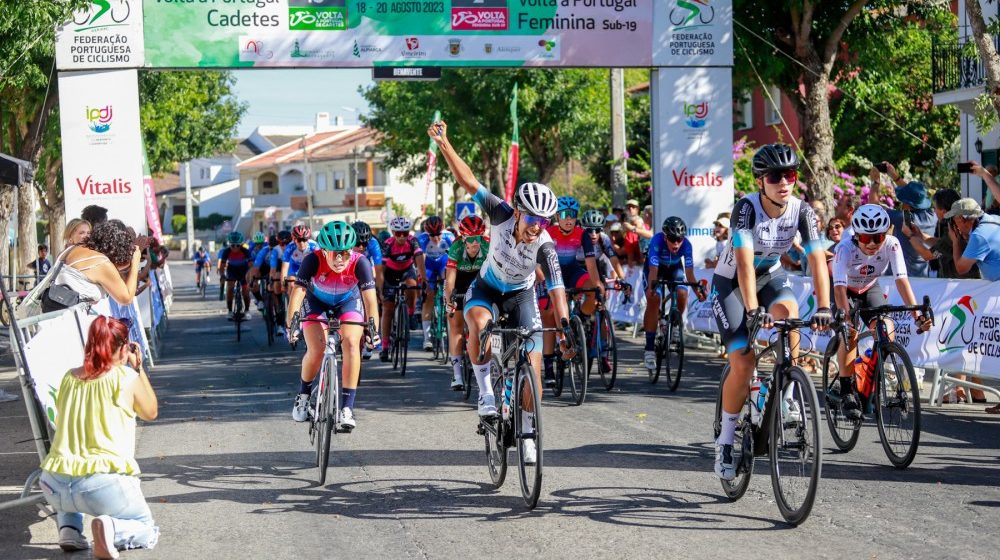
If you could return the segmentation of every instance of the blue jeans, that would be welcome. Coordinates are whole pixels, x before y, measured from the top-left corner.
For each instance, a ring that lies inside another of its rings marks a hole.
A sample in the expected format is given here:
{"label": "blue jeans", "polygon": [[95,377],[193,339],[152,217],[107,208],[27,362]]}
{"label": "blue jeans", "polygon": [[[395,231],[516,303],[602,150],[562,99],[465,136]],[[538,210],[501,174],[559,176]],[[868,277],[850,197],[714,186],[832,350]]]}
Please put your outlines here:
{"label": "blue jeans", "polygon": [[141,491],[139,477],[116,474],[97,474],[81,477],[74,477],[42,471],[40,486],[48,501],[57,512],[59,527],[72,527],[83,532],[83,513],[94,516],[107,515],[113,519],[115,546],[120,549],[153,548],[158,540],[159,528],[155,525],[149,508]]}

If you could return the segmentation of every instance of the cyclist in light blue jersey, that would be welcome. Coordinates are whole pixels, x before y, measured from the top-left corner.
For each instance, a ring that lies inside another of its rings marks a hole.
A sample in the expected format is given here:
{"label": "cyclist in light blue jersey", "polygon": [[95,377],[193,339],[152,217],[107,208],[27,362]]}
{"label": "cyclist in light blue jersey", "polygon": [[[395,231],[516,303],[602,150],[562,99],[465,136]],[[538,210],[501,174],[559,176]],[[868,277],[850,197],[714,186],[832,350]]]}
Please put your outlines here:
{"label": "cyclist in light blue jersey", "polygon": [[430,333],[432,327],[434,302],[439,283],[443,282],[445,269],[448,261],[448,254],[450,247],[454,241],[454,237],[450,232],[444,231],[444,225],[442,219],[437,216],[430,216],[422,223],[423,231],[416,238],[424,254],[427,286],[424,295],[422,310],[423,347],[427,352],[433,349]]}
{"label": "cyclist in light blue jersey", "polygon": [[287,278],[294,279],[305,256],[314,252],[320,248],[311,238],[311,230],[308,226],[302,225],[297,225],[292,230],[293,243],[287,246],[282,256],[282,262],[281,277],[283,280]]}

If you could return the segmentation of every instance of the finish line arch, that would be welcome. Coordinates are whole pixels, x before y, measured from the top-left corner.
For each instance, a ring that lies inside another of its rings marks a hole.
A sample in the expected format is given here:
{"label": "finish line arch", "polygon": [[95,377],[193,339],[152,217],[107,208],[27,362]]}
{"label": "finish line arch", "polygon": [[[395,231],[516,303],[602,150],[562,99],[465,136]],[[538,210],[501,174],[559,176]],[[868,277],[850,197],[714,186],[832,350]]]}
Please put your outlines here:
{"label": "finish line arch", "polygon": [[686,218],[699,254],[715,244],[708,232],[718,212],[730,209],[733,195],[731,72],[732,60],[732,0],[95,0],[57,30],[56,45],[67,216],[76,216],[84,205],[100,204],[137,229],[146,227],[146,214],[157,210],[144,201],[137,69],[364,68],[383,66],[439,66],[447,68],[595,68],[644,67],[654,69],[651,80],[655,223],[672,214]]}

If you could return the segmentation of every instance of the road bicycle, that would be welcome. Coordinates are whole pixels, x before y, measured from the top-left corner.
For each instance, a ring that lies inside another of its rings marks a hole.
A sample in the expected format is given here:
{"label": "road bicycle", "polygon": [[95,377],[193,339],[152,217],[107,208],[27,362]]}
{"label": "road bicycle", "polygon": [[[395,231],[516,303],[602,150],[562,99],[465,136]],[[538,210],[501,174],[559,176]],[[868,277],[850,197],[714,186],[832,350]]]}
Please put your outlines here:
{"label": "road bicycle", "polygon": [[394,288],[394,297],[396,304],[394,319],[390,333],[390,353],[393,370],[400,370],[400,376],[406,376],[408,348],[410,339],[409,316],[406,295],[406,290],[422,290],[422,286],[410,286],[402,284]]}
{"label": "road bicycle", "polygon": [[572,359],[566,361],[558,351],[555,359],[555,382],[552,388],[552,392],[555,397],[560,397],[565,386],[566,373],[569,373],[571,396],[575,405],[579,406],[586,400],[589,378],[589,368],[588,351],[585,344],[576,344],[580,341],[587,340],[585,327],[578,308],[579,302],[573,296],[597,289],[584,289],[568,288],[566,291],[567,301],[570,306],[570,318],[568,324],[569,331],[572,335],[572,340],[577,352]]}
{"label": "road bicycle", "polygon": [[[815,389],[810,378],[800,367],[793,364],[790,331],[810,326],[810,322],[796,319],[774,321],[775,340],[756,356],[756,378],[751,382],[760,384],[759,392],[750,392],[740,413],[733,448],[733,459],[736,466],[736,477],[731,481],[721,480],[723,490],[730,500],[735,501],[742,497],[748,488],[753,470],[755,457],[768,454],[772,486],[778,509],[786,522],[796,525],[806,520],[814,504],[821,472],[822,456],[822,443],[819,425],[819,407]],[[720,381],[715,410],[714,433],[717,440],[721,431],[722,397],[723,388],[731,370],[727,363]],[[754,313],[748,324],[751,342],[743,352],[753,352],[763,307]],[[773,372],[767,373],[762,369],[773,363]]]}
{"label": "road bicycle", "polygon": [[685,337],[681,312],[677,306],[676,295],[676,287],[681,286],[688,286],[700,291],[704,288],[697,282],[680,282],[664,279],[657,279],[657,286],[662,286],[664,295],[660,297],[660,305],[654,349],[656,356],[656,369],[648,371],[650,382],[654,384],[659,380],[661,373],[665,374],[668,388],[672,393],[677,390],[683,370],[685,347]]}
{"label": "road bicycle", "polygon": [[[618,353],[614,322],[609,311],[606,306],[606,300],[597,288],[580,289],[578,292],[593,292],[597,300],[594,315],[583,323],[587,336],[588,376],[595,371],[595,363],[606,391],[611,391],[616,381],[618,366]],[[623,303],[628,304],[631,300],[631,285],[622,281],[614,281],[605,289],[621,291],[625,294]],[[568,296],[571,291],[567,290]]]}
{"label": "road bicycle", "polygon": [[925,296],[921,305],[903,306],[884,305],[854,312],[849,323],[844,323],[830,341],[823,356],[823,389],[826,419],[834,443],[840,452],[848,452],[857,444],[863,420],[851,421],[844,413],[837,380],[841,376],[837,354],[841,344],[848,345],[849,328],[855,325],[868,325],[876,319],[876,330],[866,332],[859,337],[858,347],[862,348],[861,339],[872,339],[872,393],[866,396],[856,389],[856,393],[862,401],[863,409],[874,398],[875,420],[882,446],[891,464],[898,469],[905,469],[912,463],[918,450],[921,426],[921,405],[919,395],[919,386],[910,357],[903,346],[891,340],[883,318],[895,313],[919,312],[935,322],[929,296]]}
{"label": "road bicycle", "polygon": [[444,364],[449,364],[448,345],[448,326],[447,319],[448,315],[446,309],[443,292],[443,279],[435,292],[432,321],[432,327],[431,331],[433,348],[433,360],[439,360]]}
{"label": "road bicycle", "polygon": [[207,285],[210,279],[209,276],[209,267],[205,266],[200,274],[200,278],[198,282],[196,287],[201,299],[205,299],[206,293]]}
{"label": "road bicycle", "polygon": [[[468,401],[471,395],[474,384],[472,364],[467,350],[468,332],[467,324],[463,329],[461,335],[463,339],[462,350],[463,361],[462,366],[462,380],[463,384],[462,395],[464,401]],[[462,312],[464,306],[465,298],[465,294],[452,294],[451,301],[455,304],[456,308],[455,312],[448,313],[450,318],[456,312]]]}
{"label": "road bicycle", "polygon": [[[519,477],[522,496],[530,510],[537,505],[541,488],[543,461],[543,438],[540,390],[528,356],[527,342],[537,333],[562,331],[569,337],[569,323],[564,321],[563,328],[542,328],[530,329],[520,326],[513,328],[507,327],[508,315],[502,315],[497,323],[490,319],[479,335],[480,346],[479,363],[485,359],[488,339],[491,347],[490,372],[497,408],[500,413],[491,418],[480,418],[476,433],[484,436],[487,465],[493,484],[499,489],[505,480],[508,464],[508,451],[512,446],[517,448]],[[536,452],[535,462],[527,463],[524,452],[524,445],[527,440],[534,440]],[[533,431],[526,431],[525,420],[532,422]],[[506,367],[511,358],[517,359],[513,367]],[[534,413],[530,418],[523,412]]]}
{"label": "road bicycle", "polygon": [[268,346],[272,346],[275,339],[277,320],[274,308],[274,295],[270,292],[271,284],[270,279],[264,278],[257,279],[259,293],[261,297],[262,309],[262,317],[267,339]]}
{"label": "road bicycle", "polygon": [[[240,278],[234,281],[233,290],[233,313],[230,319],[235,324],[236,334],[236,340],[240,343],[242,335],[242,324],[246,319],[246,313],[245,304],[243,296],[243,287],[246,282],[244,278]],[[224,284],[228,287],[228,281]]]}

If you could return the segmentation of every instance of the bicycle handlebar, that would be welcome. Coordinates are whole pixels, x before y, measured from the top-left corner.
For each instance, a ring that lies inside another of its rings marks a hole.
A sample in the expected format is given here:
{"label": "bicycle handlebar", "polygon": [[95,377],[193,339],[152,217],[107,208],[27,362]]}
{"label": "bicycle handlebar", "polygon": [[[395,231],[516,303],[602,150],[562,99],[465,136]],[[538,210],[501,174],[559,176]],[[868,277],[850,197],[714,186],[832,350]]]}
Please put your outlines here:
{"label": "bicycle handlebar", "polygon": [[557,332],[563,332],[568,337],[570,332],[568,320],[564,318],[562,321],[562,328],[554,327],[529,328],[521,326],[510,328],[497,327],[494,319],[489,319],[484,327],[479,334],[479,355],[477,361],[481,362],[485,359],[486,349],[486,341],[492,333],[505,334],[511,334],[520,340],[524,340],[529,338],[536,333]]}
{"label": "bicycle handlebar", "polygon": [[872,318],[897,312],[919,311],[930,319],[932,326],[934,323],[934,315],[929,296],[925,295],[922,300],[922,303],[917,305],[905,305],[899,306],[887,305],[883,305],[867,309],[859,309],[854,312],[854,316],[867,315]]}

